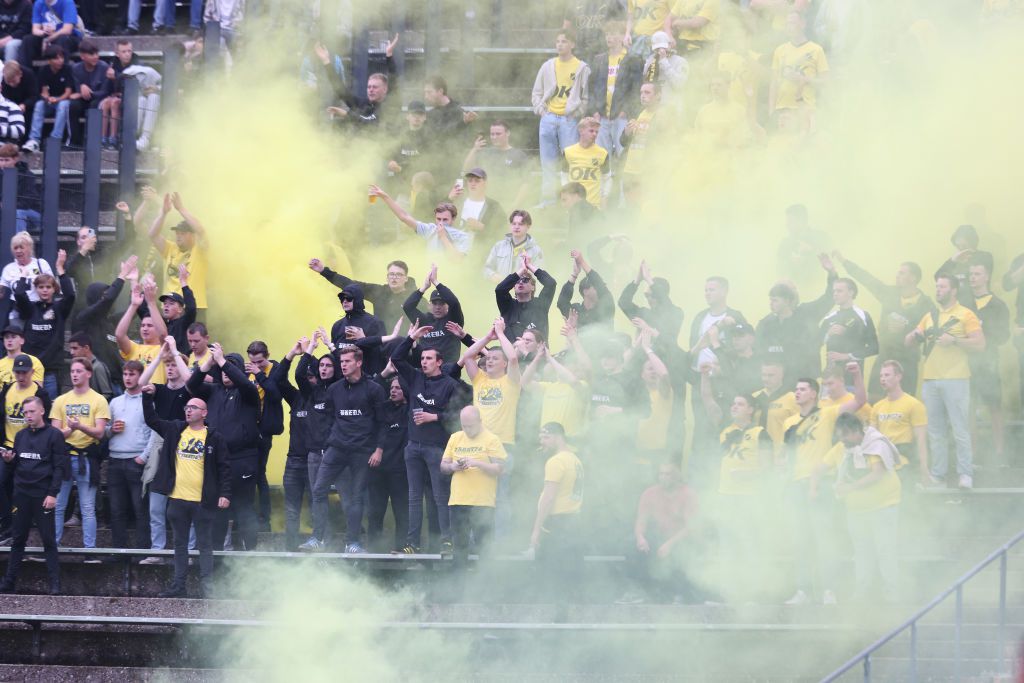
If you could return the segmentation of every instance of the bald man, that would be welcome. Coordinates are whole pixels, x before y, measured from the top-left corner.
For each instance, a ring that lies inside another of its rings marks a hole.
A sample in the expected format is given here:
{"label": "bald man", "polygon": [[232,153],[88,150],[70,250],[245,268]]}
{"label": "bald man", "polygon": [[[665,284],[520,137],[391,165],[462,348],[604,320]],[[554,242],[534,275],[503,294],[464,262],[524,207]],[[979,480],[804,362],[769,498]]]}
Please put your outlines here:
{"label": "bald man", "polygon": [[228,460],[229,454],[225,438],[216,430],[207,426],[207,403],[198,397],[191,397],[185,405],[185,420],[164,420],[157,416],[152,396],[146,394],[142,400],[146,424],[163,437],[163,446],[151,490],[169,497],[166,516],[174,531],[174,578],[161,597],[186,597],[186,583],[188,568],[188,543],[190,525],[195,524],[200,570],[200,597],[207,597],[213,570],[212,539],[212,523],[217,509],[229,508],[231,493],[231,472]]}
{"label": "bald man", "polygon": [[474,541],[477,554],[482,554],[482,549],[494,526],[496,497],[498,480],[503,471],[507,455],[500,438],[484,428],[479,408],[470,405],[460,412],[462,430],[453,434],[449,440],[440,465],[441,472],[452,476],[449,506],[454,545],[452,558],[460,567],[466,563],[470,549],[470,531]]}

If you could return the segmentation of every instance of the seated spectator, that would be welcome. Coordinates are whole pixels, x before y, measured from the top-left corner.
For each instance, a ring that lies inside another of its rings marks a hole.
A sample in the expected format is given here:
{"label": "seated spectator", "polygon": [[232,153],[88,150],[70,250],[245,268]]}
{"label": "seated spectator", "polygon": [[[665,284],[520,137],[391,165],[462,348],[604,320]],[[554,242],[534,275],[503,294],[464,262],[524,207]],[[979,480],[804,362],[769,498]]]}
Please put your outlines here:
{"label": "seated spectator", "polygon": [[15,168],[18,173],[18,187],[16,217],[17,232],[35,233],[39,235],[41,227],[41,215],[39,211],[41,204],[39,182],[30,171],[27,163],[21,159],[20,150],[17,144],[8,143],[0,146],[0,171],[7,168]]}
{"label": "seated spectator", "polygon": [[30,34],[32,30],[32,18],[33,8],[31,0],[0,0],[0,46],[3,50],[3,62],[15,62],[19,59],[21,46],[26,35]]}
{"label": "seated spectator", "polygon": [[115,57],[107,71],[107,77],[112,83],[109,94],[99,106],[103,116],[101,127],[102,144],[105,148],[116,149],[117,145],[121,113],[122,98],[124,87],[124,70],[130,66],[138,64],[138,60],[133,51],[133,46],[130,40],[120,40],[116,42]]}
{"label": "seated spectator", "polygon": [[432,251],[442,251],[451,258],[458,260],[467,255],[472,248],[474,237],[472,232],[456,228],[452,224],[458,214],[457,207],[445,201],[437,205],[434,212],[435,223],[425,223],[417,220],[380,187],[373,185],[369,189],[370,197],[380,197],[399,220],[427,240],[428,249]]}
{"label": "seated spectator", "polygon": [[81,61],[73,66],[71,70],[74,81],[74,90],[72,94],[69,118],[71,143],[80,146],[84,143],[82,119],[86,114],[87,110],[97,108],[106,96],[110,93],[113,83],[107,76],[107,71],[110,67],[108,63],[100,59],[98,47],[91,40],[84,40],[79,47]]}
{"label": "seated spectator", "polygon": [[5,61],[3,68],[3,80],[1,92],[4,99],[14,103],[22,112],[24,121],[28,123],[32,118],[34,108],[39,98],[39,85],[34,71],[30,68],[23,69],[17,61]]}
{"label": "seated spectator", "polygon": [[13,298],[14,286],[18,280],[26,279],[33,284],[28,294],[29,299],[33,301],[39,301],[39,296],[34,287],[34,278],[41,274],[53,274],[51,267],[44,259],[39,259],[34,256],[34,242],[32,236],[27,232],[19,232],[11,239],[11,249],[14,260],[6,265],[0,275],[0,312],[8,311],[12,321],[21,320],[17,311],[13,306]]}
{"label": "seated spectator", "polygon": [[125,77],[135,78],[139,83],[138,116],[138,127],[133,136],[138,151],[144,151],[149,149],[154,131],[160,106],[160,96],[162,76],[152,67],[140,65],[131,65],[122,72]]}
{"label": "seated spectator", "polygon": [[4,98],[0,97],[0,144],[11,143],[19,145],[24,138],[26,130],[24,114],[19,106],[13,102]]}
{"label": "seated spectator", "polygon": [[49,137],[58,143],[65,138],[72,95],[74,91],[74,79],[70,69],[65,63],[65,56],[62,48],[53,45],[44,52],[43,57],[48,61],[48,65],[40,68],[38,75],[41,90],[39,106],[34,107],[29,140],[22,146],[23,150],[35,153],[39,151],[45,117],[54,115],[54,124]]}
{"label": "seated spectator", "polygon": [[33,6],[31,32],[23,38],[21,55],[19,60],[23,67],[31,68],[34,61],[38,59],[52,47],[59,47],[64,55],[76,53],[82,34],[77,25],[79,20],[76,6],[74,0],[35,0]]}
{"label": "seated spectator", "polygon": [[529,161],[527,155],[520,149],[513,147],[510,142],[511,129],[508,123],[502,120],[496,120],[491,123],[489,129],[489,141],[480,134],[463,162],[464,173],[477,166],[488,172],[489,193],[504,206],[522,206],[528,201],[529,185],[526,178],[526,167]]}
{"label": "seated spectator", "polygon": [[498,283],[514,270],[517,263],[520,263],[525,253],[538,268],[543,265],[543,252],[541,248],[529,233],[532,226],[532,218],[526,210],[514,210],[509,217],[509,231],[504,238],[498,240],[492,247],[484,265],[483,271],[485,276],[494,283]]}

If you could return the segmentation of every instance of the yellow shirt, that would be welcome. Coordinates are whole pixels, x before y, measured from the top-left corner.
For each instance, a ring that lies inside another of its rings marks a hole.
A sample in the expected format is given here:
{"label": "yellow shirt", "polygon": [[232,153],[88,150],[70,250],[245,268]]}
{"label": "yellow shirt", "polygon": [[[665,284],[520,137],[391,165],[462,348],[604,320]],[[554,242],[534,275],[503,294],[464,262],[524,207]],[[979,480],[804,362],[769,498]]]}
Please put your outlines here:
{"label": "yellow shirt", "polygon": [[605,115],[609,117],[613,115],[611,109],[618,69],[621,62],[626,53],[624,50],[621,54],[613,55],[609,54],[608,61],[606,100],[606,108]]}
{"label": "yellow shirt", "polygon": [[669,385],[666,396],[656,388],[648,390],[651,408],[650,415],[639,422],[636,442],[639,451],[661,450],[667,447],[667,434],[673,406],[674,398],[673,390]]}
{"label": "yellow shirt", "polygon": [[584,425],[589,404],[589,390],[584,383],[577,387],[563,382],[538,382],[534,385],[543,392],[540,424],[555,422],[562,424],[567,436],[574,437],[581,433]]}
{"label": "yellow shirt", "polygon": [[[865,487],[851,491],[842,499],[849,512],[869,512],[900,504],[901,498],[901,482],[898,474],[893,470],[887,469],[879,480]],[[867,475],[876,463],[881,463],[882,459],[878,455],[865,454],[865,468],[856,468],[842,443],[838,443],[826,456],[825,462],[835,468],[842,468],[844,481],[855,481]]]}
{"label": "yellow shirt", "polygon": [[638,36],[644,35],[649,36],[656,32],[664,29],[665,19],[669,12],[668,0],[628,0],[627,9],[633,19],[632,34]]}
{"label": "yellow shirt", "polygon": [[[89,388],[84,394],[76,394],[73,390],[61,395],[54,401],[50,413],[50,419],[59,421],[62,429],[68,429],[68,417],[76,417],[83,426],[95,427],[98,419],[110,419],[109,404],[103,396]],[[75,430],[66,440],[67,445],[77,449],[84,449],[100,441],[79,430]]]}
{"label": "yellow shirt", "polygon": [[550,514],[554,515],[559,514],[578,513],[581,508],[584,482],[583,464],[574,453],[567,451],[562,451],[550,457],[546,462],[544,477],[546,482],[553,482],[558,484],[558,491]]}
{"label": "yellow shirt", "polygon": [[789,42],[780,45],[773,54],[772,71],[778,83],[776,95],[775,109],[796,109],[804,107],[816,107],[816,90],[814,85],[797,83],[786,76],[795,72],[809,78],[814,78],[828,72],[829,68],[825,54],[821,46],[811,41],[807,41],[797,47]]}
{"label": "yellow shirt", "polygon": [[480,411],[484,426],[504,443],[511,444],[515,442],[515,430],[517,410],[521,391],[519,383],[511,380],[507,374],[497,379],[490,379],[484,371],[480,370],[473,379],[473,403]]}
{"label": "yellow shirt", "polygon": [[[788,15],[793,11],[797,11],[795,7],[795,0],[786,0],[784,7],[774,12],[772,16],[771,27],[773,31],[782,32],[786,30],[786,23]],[[812,16],[812,11],[810,7],[812,0],[807,0],[804,12],[804,17]]]}
{"label": "yellow shirt", "polygon": [[33,382],[27,389],[21,390],[17,384],[12,384],[6,393],[4,406],[6,423],[4,446],[12,447],[16,434],[25,427],[25,420],[22,410],[22,405],[25,400],[36,395],[37,386]]}
{"label": "yellow shirt", "polygon": [[[498,478],[490,475],[475,467],[457,471],[452,476],[449,506],[457,505],[495,507]],[[507,460],[507,454],[499,437],[484,428],[475,438],[471,438],[463,431],[456,432],[450,437],[442,460],[455,461],[461,458],[472,458],[484,461]]]}
{"label": "yellow shirt", "polygon": [[564,165],[570,182],[578,182],[587,190],[587,201],[596,207],[601,207],[601,188],[602,180],[609,170],[609,156],[607,151],[595,143],[586,149],[577,143],[567,147],[564,151]]}
{"label": "yellow shirt", "polygon": [[561,116],[565,115],[568,98],[581,62],[578,58],[574,57],[567,62],[555,57],[556,92],[548,102],[548,112]]}
{"label": "yellow shirt", "polygon": [[749,52],[745,55],[729,51],[722,51],[718,58],[718,70],[728,74],[730,78],[729,91],[729,100],[743,107],[745,111],[749,110],[751,103],[756,101],[758,85],[758,72],[755,67],[760,56],[754,52]]}
{"label": "yellow shirt", "polygon": [[[818,408],[824,408],[834,406],[839,406],[845,403],[852,402],[856,400],[852,393],[847,392],[841,398],[834,400],[823,394],[824,397],[819,400]],[[866,427],[869,424],[871,416],[871,404],[865,403],[854,413]]]}
{"label": "yellow shirt", "polygon": [[182,431],[176,451],[175,474],[175,485],[169,497],[186,501],[201,502],[204,479],[204,464],[208,429],[204,427],[198,430],[189,427]]}
{"label": "yellow shirt", "polygon": [[163,254],[165,270],[164,292],[169,293],[173,292],[181,294],[182,290],[178,277],[178,266],[184,262],[189,272],[188,284],[196,299],[196,305],[198,309],[207,309],[206,287],[207,267],[207,251],[197,244],[187,251],[180,250],[174,240],[165,240]]}
{"label": "yellow shirt", "polygon": [[[968,379],[971,375],[968,360],[968,352],[958,345],[942,346],[936,343],[924,362],[921,375],[923,380],[936,379]],[[981,329],[981,324],[975,313],[962,305],[955,303],[950,307],[939,312],[937,318],[937,325],[940,329],[950,324],[947,333],[956,338],[965,338]],[[917,331],[922,332],[933,327],[933,316],[927,313],[918,324]]]}
{"label": "yellow shirt", "polygon": [[789,417],[784,424],[785,430],[798,425],[791,443],[786,444],[792,458],[793,481],[798,481],[810,477],[816,466],[822,462],[825,454],[832,448],[835,422],[841,411],[841,406],[832,406],[824,409],[817,409],[805,419],[798,413]]}
{"label": "yellow shirt", "polygon": [[206,352],[203,356],[197,357],[193,352],[189,356],[187,362],[188,367],[193,368],[203,364],[208,357],[210,357],[212,352],[208,348]]}
{"label": "yellow shirt", "polygon": [[702,107],[699,111],[694,123],[694,128],[704,141],[713,145],[723,147],[733,147],[740,146],[748,142],[750,136],[746,112],[744,107],[728,100],[721,102],[713,100]]}
{"label": "yellow shirt", "polygon": [[640,174],[645,170],[644,161],[647,137],[650,125],[654,117],[654,113],[648,109],[644,109],[636,118],[637,128],[630,138],[626,161],[623,172],[629,174]]}
{"label": "yellow shirt", "polygon": [[[15,378],[13,372],[13,358],[6,356],[0,359],[0,385],[15,383]],[[31,360],[33,369],[32,378],[34,382],[42,383],[44,376],[44,367],[39,359],[29,354],[23,354],[28,356]]]}
{"label": "yellow shirt", "polygon": [[914,428],[926,426],[928,422],[926,409],[923,403],[911,395],[905,393],[899,398],[893,401],[886,397],[878,401],[871,409],[870,425],[876,428],[894,444],[899,445],[912,443],[914,439]]}
{"label": "yellow shirt", "polygon": [[[734,424],[721,431],[720,442],[723,447],[723,455],[720,467],[720,478],[718,492],[724,495],[738,495],[749,496],[757,493],[759,481],[742,475],[756,472],[762,468],[761,454],[763,449],[771,450],[771,440],[764,428],[760,426],[751,427],[744,430]],[[739,433],[736,437],[733,433]]]}
{"label": "yellow shirt", "polygon": [[139,344],[133,341],[129,340],[131,347],[129,354],[120,353],[121,358],[126,361],[131,360],[135,360],[140,361],[146,368],[152,362],[158,363],[159,365],[152,375],[151,383],[156,384],[166,384],[166,370],[160,358],[160,352],[161,346],[152,344]]}
{"label": "yellow shirt", "polygon": [[761,415],[760,409],[755,415],[755,422],[764,424],[777,452],[782,448],[785,432],[785,422],[790,416],[800,413],[792,390],[769,400],[765,388],[753,393],[753,398],[760,404],[767,401],[767,415]]}
{"label": "yellow shirt", "polygon": [[719,0],[677,0],[672,9],[672,15],[677,18],[686,20],[700,17],[708,19],[708,23],[697,29],[683,29],[677,36],[680,40],[700,42],[717,40],[720,33],[720,28],[718,20],[719,8]]}

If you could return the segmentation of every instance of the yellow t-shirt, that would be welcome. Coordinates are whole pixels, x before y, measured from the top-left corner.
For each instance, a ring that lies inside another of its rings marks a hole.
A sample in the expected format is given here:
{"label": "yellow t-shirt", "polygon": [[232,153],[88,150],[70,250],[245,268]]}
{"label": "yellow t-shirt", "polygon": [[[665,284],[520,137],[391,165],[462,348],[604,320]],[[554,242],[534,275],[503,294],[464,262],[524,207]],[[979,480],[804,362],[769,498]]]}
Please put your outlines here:
{"label": "yellow t-shirt", "polygon": [[722,51],[718,58],[718,70],[729,75],[730,79],[729,90],[729,100],[743,107],[748,112],[752,102],[756,101],[759,83],[758,71],[755,67],[760,57],[756,52],[749,52],[745,55],[736,52]]}
{"label": "yellow t-shirt", "polygon": [[137,360],[147,367],[152,362],[158,363],[159,365],[152,375],[151,383],[156,384],[166,384],[166,371],[165,367],[160,359],[160,354],[161,346],[152,344],[139,344],[133,341],[129,340],[131,347],[129,354],[120,353],[121,358],[126,361],[131,360]]}
{"label": "yellow t-shirt", "polygon": [[649,36],[664,29],[665,19],[669,12],[668,0],[628,0],[627,10],[633,18],[632,35],[640,36],[644,35]]}
{"label": "yellow t-shirt", "polygon": [[548,102],[548,112],[561,116],[565,115],[568,98],[581,62],[578,58],[574,57],[566,62],[558,58],[554,60],[556,80],[556,89],[555,93]]}
{"label": "yellow t-shirt", "polygon": [[586,189],[588,202],[598,208],[601,204],[601,188],[602,180],[609,170],[609,156],[607,151],[595,143],[586,149],[577,143],[567,147],[564,151],[564,166],[570,182],[578,182]]}
{"label": "yellow t-shirt", "polygon": [[[15,383],[15,378],[13,372],[13,358],[6,356],[0,359],[0,385]],[[33,369],[32,378],[34,382],[42,383],[44,378],[44,367],[40,360],[30,354],[23,354],[28,356],[31,360]]]}
{"label": "yellow t-shirt", "polygon": [[[900,504],[901,498],[901,482],[898,474],[893,470],[887,470],[879,480],[863,488],[852,491],[842,499],[849,512],[869,512]],[[865,454],[865,468],[854,468],[852,461],[843,462],[847,456],[845,447],[840,443],[826,454],[825,462],[834,469],[842,467],[844,473],[843,477],[848,481],[854,481],[868,474],[872,466],[883,461],[878,455]]]}
{"label": "yellow t-shirt", "polygon": [[[795,4],[795,0],[787,0],[782,8],[775,9],[772,16],[771,29],[776,32],[782,32],[786,30],[786,24],[788,16],[791,12],[796,11]],[[803,13],[805,17],[812,16],[810,6],[813,0],[806,0],[806,4]]]}
{"label": "yellow t-shirt", "polygon": [[[95,427],[98,419],[110,419],[109,404],[103,396],[91,389],[81,394],[76,394],[73,390],[61,395],[54,401],[50,413],[50,418],[59,421],[62,429],[68,429],[67,421],[69,417],[76,417],[84,426]],[[84,449],[100,441],[79,430],[75,430],[66,440],[67,445],[77,449]]]}
{"label": "yellow t-shirt", "polygon": [[899,445],[912,443],[914,439],[914,428],[926,426],[928,422],[926,409],[923,403],[911,395],[905,393],[899,398],[893,401],[886,397],[878,401],[871,409],[870,425],[876,428],[894,444]]}
{"label": "yellow t-shirt", "polygon": [[655,113],[645,108],[636,118],[637,128],[631,137],[623,172],[629,174],[639,174],[644,171],[645,155],[648,131]]}
{"label": "yellow t-shirt", "polygon": [[511,380],[507,374],[497,379],[492,379],[481,369],[472,380],[473,403],[480,411],[484,426],[504,443],[511,444],[515,442],[515,429],[517,412],[521,389],[519,383]]}
{"label": "yellow t-shirt", "polygon": [[833,406],[822,409],[818,409],[805,419],[798,413],[789,417],[784,424],[785,431],[798,424],[792,443],[786,445],[794,459],[792,463],[793,480],[798,481],[810,477],[816,466],[822,462],[825,454],[832,448],[835,423],[841,411],[841,406]]}
{"label": "yellow t-shirt", "polygon": [[[846,392],[841,398],[834,400],[826,396],[820,399],[818,404],[819,408],[824,408],[834,406],[840,406],[846,403],[854,401],[855,397],[852,393]],[[871,404],[865,403],[854,413],[866,427],[869,424],[871,416]]]}
{"label": "yellow t-shirt", "polygon": [[611,109],[618,69],[620,64],[627,52],[624,51],[616,55],[609,54],[608,59],[606,102],[605,116],[613,116]]}
{"label": "yellow t-shirt", "polygon": [[668,386],[666,395],[657,389],[648,389],[651,409],[649,416],[639,422],[636,442],[638,450],[643,451],[660,450],[667,447],[667,434],[674,401],[674,390]]}
{"label": "yellow t-shirt", "polygon": [[204,466],[208,429],[204,427],[198,430],[188,427],[181,434],[176,451],[175,476],[175,485],[169,497],[186,501],[201,502],[204,479]]}
{"label": "yellow t-shirt", "polygon": [[[967,351],[958,345],[943,346],[936,343],[932,348],[930,353],[924,361],[921,375],[923,380],[936,379],[967,379],[971,376]],[[981,323],[974,312],[959,304],[955,304],[939,312],[937,318],[937,327],[942,328],[949,324],[949,328],[946,332],[956,338],[965,338],[981,329]],[[933,327],[933,316],[927,313],[918,324],[917,331],[922,332]]]}
{"label": "yellow t-shirt", "polygon": [[562,451],[550,457],[546,462],[544,476],[545,482],[553,482],[558,484],[558,491],[550,514],[554,515],[559,514],[578,513],[581,508],[584,482],[583,464],[574,453],[567,451]]}
{"label": "yellow t-shirt", "polygon": [[711,101],[700,108],[694,123],[695,130],[699,135],[701,140],[715,146],[724,147],[735,147],[740,146],[748,142],[750,137],[750,129],[744,107],[729,100],[723,102]]}
{"label": "yellow t-shirt", "polygon": [[188,367],[193,368],[203,364],[208,357],[210,357],[212,352],[208,348],[205,354],[201,357],[197,357],[194,353],[190,353],[187,362]]}
{"label": "yellow t-shirt", "polygon": [[[744,430],[734,424],[721,431],[720,442],[723,447],[723,454],[720,466],[720,478],[718,492],[724,495],[736,495],[749,496],[757,493],[759,482],[755,479],[736,475],[755,472],[762,468],[761,449],[771,449],[771,440],[764,428],[760,426],[750,427]],[[732,435],[737,432],[741,433],[737,436]]]}
{"label": "yellow t-shirt", "polygon": [[672,16],[681,19],[690,19],[701,17],[708,19],[708,23],[697,29],[683,29],[677,36],[680,40],[700,42],[717,40],[720,33],[720,28],[718,20],[719,8],[719,0],[677,0],[672,9]]}
{"label": "yellow t-shirt", "polygon": [[13,446],[15,435],[25,427],[25,420],[22,410],[22,405],[25,400],[36,395],[37,387],[33,382],[27,389],[21,390],[17,384],[12,384],[6,393],[4,406],[6,423],[4,446],[9,447]]}
{"label": "yellow t-shirt", "polygon": [[585,384],[576,387],[563,382],[538,382],[534,385],[543,392],[540,424],[555,422],[562,424],[567,436],[574,437],[581,433],[586,419],[586,415],[589,404],[589,390]]}
{"label": "yellow t-shirt", "polygon": [[[789,391],[768,401],[767,415],[761,415],[759,410],[755,415],[755,421],[764,425],[774,445],[776,453],[782,448],[785,432],[785,422],[790,416],[800,413],[793,392]],[[766,389],[761,389],[753,394],[753,398],[759,402],[767,400]]]}
{"label": "yellow t-shirt", "polygon": [[814,85],[798,83],[786,77],[789,73],[795,72],[811,79],[828,72],[829,68],[825,54],[821,46],[811,41],[807,41],[797,47],[789,42],[780,45],[773,54],[772,71],[778,82],[775,109],[796,109],[806,107],[812,108],[816,106],[816,90]]}
{"label": "yellow t-shirt", "polygon": [[189,274],[188,284],[196,299],[196,305],[198,309],[207,309],[206,287],[207,269],[207,251],[197,244],[191,249],[187,251],[181,251],[174,240],[165,240],[163,255],[165,269],[164,292],[169,293],[173,292],[181,294],[182,290],[178,277],[178,266],[182,263],[186,264]]}
{"label": "yellow t-shirt", "polygon": [[[490,507],[495,507],[498,478],[485,473],[477,467],[471,467],[465,470],[456,471],[452,476],[449,506],[460,505]],[[485,461],[506,460],[507,454],[499,437],[484,428],[474,439],[461,430],[450,437],[442,459],[452,461],[467,457]]]}

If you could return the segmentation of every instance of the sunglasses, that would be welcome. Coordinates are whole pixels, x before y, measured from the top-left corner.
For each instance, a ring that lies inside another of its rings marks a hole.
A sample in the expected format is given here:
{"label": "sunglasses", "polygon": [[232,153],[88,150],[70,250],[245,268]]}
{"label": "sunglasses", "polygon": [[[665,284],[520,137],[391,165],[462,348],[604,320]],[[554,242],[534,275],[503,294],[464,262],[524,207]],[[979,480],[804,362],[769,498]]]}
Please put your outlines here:
{"label": "sunglasses", "polygon": [[355,300],[351,297],[342,297],[341,300],[343,302],[352,302]]}

